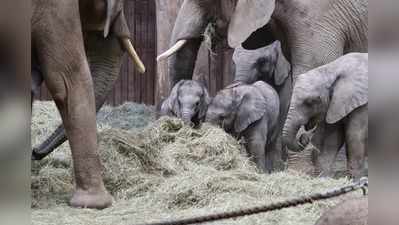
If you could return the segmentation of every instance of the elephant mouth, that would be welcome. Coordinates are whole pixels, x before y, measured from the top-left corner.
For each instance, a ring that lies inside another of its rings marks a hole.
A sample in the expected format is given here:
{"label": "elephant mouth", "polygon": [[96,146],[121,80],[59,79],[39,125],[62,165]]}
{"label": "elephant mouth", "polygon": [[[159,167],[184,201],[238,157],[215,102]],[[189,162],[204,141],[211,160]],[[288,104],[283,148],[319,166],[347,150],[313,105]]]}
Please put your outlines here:
{"label": "elephant mouth", "polygon": [[320,122],[320,121],[319,117],[315,116],[315,117],[310,118],[308,122],[306,123],[304,127],[306,131],[314,130]]}
{"label": "elephant mouth", "polygon": [[227,27],[228,22],[224,21],[225,20],[213,18],[208,24],[205,30],[203,35],[205,44],[208,49],[212,52],[221,51],[229,49],[229,47],[227,41],[227,31],[228,25]]}

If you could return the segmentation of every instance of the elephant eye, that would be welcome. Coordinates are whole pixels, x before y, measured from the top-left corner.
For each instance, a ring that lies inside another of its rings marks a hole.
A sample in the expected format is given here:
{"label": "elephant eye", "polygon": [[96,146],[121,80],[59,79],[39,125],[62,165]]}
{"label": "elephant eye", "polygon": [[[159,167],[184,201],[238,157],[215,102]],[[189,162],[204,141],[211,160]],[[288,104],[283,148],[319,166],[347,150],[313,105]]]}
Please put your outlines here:
{"label": "elephant eye", "polygon": [[264,57],[257,59],[256,64],[259,66],[263,66],[267,61],[268,60]]}
{"label": "elephant eye", "polygon": [[311,107],[321,103],[321,99],[318,95],[318,97],[310,98],[306,99],[304,102],[305,105]]}

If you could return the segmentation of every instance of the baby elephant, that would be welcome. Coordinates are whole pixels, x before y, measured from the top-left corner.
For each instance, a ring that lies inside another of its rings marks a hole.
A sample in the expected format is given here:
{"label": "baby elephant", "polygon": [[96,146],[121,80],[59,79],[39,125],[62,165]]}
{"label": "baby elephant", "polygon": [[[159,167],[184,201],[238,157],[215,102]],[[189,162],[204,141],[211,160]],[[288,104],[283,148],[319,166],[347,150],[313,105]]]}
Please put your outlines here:
{"label": "baby elephant", "polygon": [[[235,67],[235,71],[234,82],[239,82],[247,84],[251,84],[257,81],[264,81],[273,87],[278,92],[280,103],[280,111],[278,128],[281,134],[286,118],[288,112],[293,86],[291,76],[291,65],[284,56],[282,51],[281,44],[278,40],[269,45],[261,48],[251,50],[247,50],[242,47],[237,47],[234,52],[233,56],[233,60]],[[276,151],[271,154],[273,158],[273,169],[277,170],[281,170],[284,168],[284,164],[283,160],[287,157],[286,152],[280,147],[275,149]],[[278,144],[281,146],[281,139]]]}
{"label": "baby elephant", "polygon": [[199,123],[205,119],[205,117],[208,105],[210,102],[210,98],[207,90],[205,86],[201,83],[197,81],[191,80],[182,80],[173,87],[169,97],[164,101],[161,107],[160,114],[163,116],[172,116],[180,118],[187,124],[199,125]]}
{"label": "baby elephant", "polygon": [[299,151],[302,149],[295,140],[297,133],[301,126],[305,125],[308,130],[318,125],[311,142],[321,152],[319,159],[323,174],[330,176],[332,163],[334,162],[338,152],[345,142],[347,153],[347,168],[352,177],[357,178],[361,177],[365,160],[368,135],[368,54],[364,53],[352,53],[341,57],[335,61],[324,66],[317,68],[299,76],[296,80],[292,96],[291,103],[286,122],[283,131],[283,139],[286,146],[293,151]]}
{"label": "baby elephant", "polygon": [[270,148],[274,148],[277,135],[276,128],[278,122],[279,110],[279,97],[275,90],[269,85],[264,82],[260,81],[252,85],[234,84],[220,91],[210,103],[206,116],[206,122],[221,126],[229,133],[239,139],[244,137],[247,151],[260,169],[265,172],[269,172],[272,170],[270,160],[267,154]]}

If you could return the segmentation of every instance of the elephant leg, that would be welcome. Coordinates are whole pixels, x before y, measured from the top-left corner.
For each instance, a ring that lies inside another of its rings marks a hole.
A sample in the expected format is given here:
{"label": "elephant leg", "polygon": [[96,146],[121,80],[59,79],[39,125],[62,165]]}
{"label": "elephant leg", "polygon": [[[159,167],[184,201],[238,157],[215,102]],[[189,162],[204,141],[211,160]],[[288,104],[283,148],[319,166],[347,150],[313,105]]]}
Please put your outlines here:
{"label": "elephant leg", "polygon": [[[121,49],[119,41],[116,37],[110,36],[107,39],[103,38],[102,34],[98,32],[91,32],[86,35],[85,45],[90,65],[90,70],[93,78],[95,98],[96,108],[96,112],[99,111],[105,102],[107,97],[111,91],[119,75],[122,59],[124,51]],[[67,140],[64,128],[61,124],[47,139],[32,151],[32,160],[41,160],[52,152]]]}
{"label": "elephant leg", "polygon": [[360,179],[363,174],[363,169],[365,165],[365,159],[367,146],[368,132],[368,121],[367,108],[363,107],[352,112],[349,116],[345,131],[345,137],[347,145],[347,167],[348,171],[352,178],[356,179]]}
{"label": "elephant leg", "polygon": [[266,163],[266,159],[265,148],[266,144],[262,137],[258,136],[259,137],[253,136],[249,138],[248,138],[246,146],[247,151],[260,170],[263,172],[268,173],[271,166],[267,166]]}
{"label": "elephant leg", "polygon": [[284,170],[284,165],[283,158],[282,153],[283,155],[282,149],[282,145],[281,138],[276,138],[278,139],[269,145],[268,146],[266,152],[266,164],[268,168],[269,172],[277,171],[281,171]]}
{"label": "elephant leg", "polygon": [[256,164],[260,170],[261,171],[267,173],[271,172],[271,165],[267,165],[266,162],[266,154],[267,132],[267,123],[262,123],[263,119],[262,120],[257,122],[249,127],[245,132],[244,136],[245,138],[246,144],[245,146],[248,153],[252,159]]}
{"label": "elephant leg", "polygon": [[31,107],[32,109],[34,97],[39,94],[40,88],[41,85],[43,81],[43,77],[41,73],[40,69],[37,64],[37,59],[36,61],[35,57],[32,57],[32,61],[31,76]]}
{"label": "elephant leg", "polygon": [[[312,28],[314,35],[311,39],[303,35],[307,33],[296,33],[292,36],[297,38],[287,40],[291,46],[296,46],[291,48],[291,55],[292,73],[295,82],[299,75],[307,72],[310,70],[329,63],[335,60],[344,54],[344,49],[345,45],[344,41],[339,38],[341,36],[336,35],[339,31],[332,30],[329,32],[325,32],[325,29],[320,29],[320,27]],[[299,41],[301,40],[308,40],[306,41]]]}
{"label": "elephant leg", "polygon": [[41,21],[32,26],[32,31],[33,43],[37,50],[40,65],[43,71],[44,80],[60,112],[71,146],[74,169],[76,188],[70,203],[74,207],[97,208],[101,209],[112,205],[112,198],[106,190],[101,175],[102,167],[97,149],[97,145],[95,111],[95,106],[93,89],[93,85],[87,60],[84,49],[78,5],[78,1],[57,1],[50,4],[55,8],[52,8],[41,15]]}
{"label": "elephant leg", "polygon": [[332,171],[338,153],[344,143],[344,134],[342,124],[338,124],[330,125],[324,124],[322,128],[317,130],[312,140],[312,144],[317,147],[320,151],[316,165],[316,169],[321,171],[321,176],[334,176],[334,171]]}

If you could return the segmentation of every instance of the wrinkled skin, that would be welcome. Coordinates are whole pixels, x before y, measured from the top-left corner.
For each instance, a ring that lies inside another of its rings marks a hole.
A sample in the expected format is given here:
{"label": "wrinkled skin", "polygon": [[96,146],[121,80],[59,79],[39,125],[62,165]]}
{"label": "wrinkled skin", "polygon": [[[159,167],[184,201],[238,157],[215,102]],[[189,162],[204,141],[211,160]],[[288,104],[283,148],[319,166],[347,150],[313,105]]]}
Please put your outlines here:
{"label": "wrinkled skin", "polygon": [[[314,5],[314,1],[299,0],[295,1],[289,0],[204,0],[185,0],[180,10],[172,33],[171,46],[181,40],[187,40],[186,45],[170,58],[169,65],[171,88],[181,79],[191,79],[193,72],[199,48],[203,40],[203,34],[207,26],[211,22],[217,25],[219,33],[227,39],[230,47],[235,48],[242,43],[253,48],[263,46],[272,43],[263,40],[281,40],[284,52],[291,64],[294,78],[298,75],[333,61],[348,52],[367,52],[368,44],[368,9],[368,0],[323,0]],[[267,23],[270,29],[263,29],[263,31],[255,32],[258,28],[264,27]]]}
{"label": "wrinkled skin", "polygon": [[299,151],[302,149],[296,140],[297,131],[303,126],[308,129],[318,126],[312,139],[312,144],[321,151],[320,160],[323,175],[330,175],[331,164],[335,161],[336,155],[345,142],[346,143],[347,157],[347,168],[350,175],[358,180],[362,175],[362,171],[365,161],[368,133],[368,116],[367,112],[368,104],[368,54],[362,53],[352,53],[346,55],[331,63],[308,72],[299,76],[295,84],[292,96],[290,107],[285,125],[283,131],[283,139],[284,143],[290,150]]}
{"label": "wrinkled skin", "polygon": [[278,121],[279,109],[279,103],[278,96],[274,89],[266,83],[260,81],[251,85],[235,84],[220,91],[212,100],[206,115],[206,122],[221,126],[229,133],[239,139],[244,137],[247,151],[257,165],[260,170],[264,172],[271,172],[273,168],[268,153],[272,148],[275,148],[277,134],[276,129]]}
{"label": "wrinkled skin", "polygon": [[313,135],[314,130],[312,131],[302,131],[302,133],[299,137],[298,142],[303,147],[303,151],[297,152],[288,151],[287,169],[306,174],[310,176],[317,177],[320,175],[320,171],[319,160],[320,150],[315,147],[311,142],[311,139]]}
{"label": "wrinkled skin", "polygon": [[[248,84],[251,84],[257,81],[264,81],[273,87],[278,92],[280,103],[280,111],[278,127],[279,134],[280,132],[281,134],[288,111],[292,92],[292,80],[290,75],[291,66],[284,56],[282,51],[280,42],[276,40],[273,44],[253,50],[247,50],[241,47],[236,48],[233,55],[233,59],[235,67],[235,75],[233,83],[236,82],[240,82]],[[283,160],[287,156],[282,152],[281,141],[281,135],[279,135],[277,143],[278,147],[275,152],[271,153],[273,160],[274,168],[283,169]]]}
{"label": "wrinkled skin", "polygon": [[199,125],[199,123],[205,119],[205,117],[208,105],[210,102],[210,98],[207,90],[205,86],[201,83],[197,81],[191,80],[182,80],[175,85],[172,90],[169,96],[163,103],[160,110],[161,115],[174,116],[182,119],[185,123],[190,124]]}
{"label": "wrinkled skin", "polygon": [[[120,66],[120,58],[123,52],[116,37],[120,35],[128,35],[124,21],[124,17],[121,13],[121,1],[110,0],[107,3],[101,0],[62,0],[58,1],[42,0],[33,0],[31,21],[32,33],[32,54],[37,65],[33,65],[34,77],[40,75],[46,84],[59,110],[71,147],[76,187],[70,202],[71,206],[75,207],[96,208],[100,209],[108,207],[112,204],[112,198],[105,189],[101,174],[103,168],[97,151],[96,120],[96,111],[103,102],[106,94],[111,88]],[[107,27],[108,21],[114,21],[113,27]],[[106,6],[113,6],[107,11]],[[40,79],[35,83],[40,86]],[[93,80],[95,87],[95,93],[93,87]]]}
{"label": "wrinkled skin", "polygon": [[[113,5],[113,8],[108,14],[106,10],[107,4],[106,0],[79,0],[80,10],[80,14],[82,18],[83,32],[85,51],[89,65],[94,85],[95,101],[96,113],[100,110],[119,75],[123,57],[125,53],[125,49],[121,45],[121,38],[130,38],[130,34],[123,11],[123,0],[109,0],[109,5]],[[43,158],[53,151],[67,140],[67,137],[63,125],[59,125],[59,127],[42,143],[33,150],[32,158],[38,160]],[[32,70],[32,78],[33,82],[32,93],[37,92],[40,88],[42,78],[41,75],[40,66],[35,62],[37,60],[33,53]],[[112,25],[108,28],[105,27],[106,20],[110,20]],[[76,44],[69,41],[63,44],[66,46]],[[60,29],[59,26],[54,29]],[[108,33],[105,38],[105,33]]]}
{"label": "wrinkled skin", "polygon": [[331,209],[324,213],[321,217],[316,223],[315,225],[368,225],[368,197],[363,197],[361,198],[356,198],[344,201],[339,204]]}

